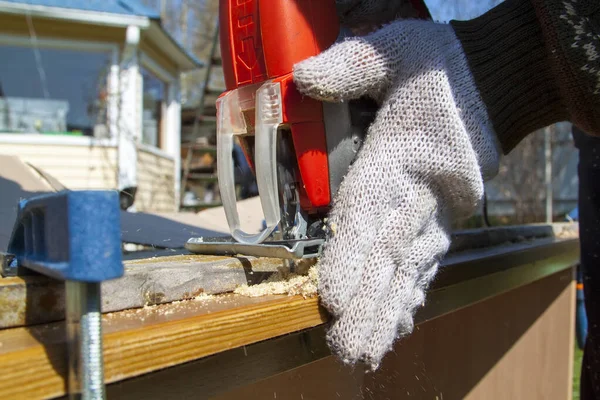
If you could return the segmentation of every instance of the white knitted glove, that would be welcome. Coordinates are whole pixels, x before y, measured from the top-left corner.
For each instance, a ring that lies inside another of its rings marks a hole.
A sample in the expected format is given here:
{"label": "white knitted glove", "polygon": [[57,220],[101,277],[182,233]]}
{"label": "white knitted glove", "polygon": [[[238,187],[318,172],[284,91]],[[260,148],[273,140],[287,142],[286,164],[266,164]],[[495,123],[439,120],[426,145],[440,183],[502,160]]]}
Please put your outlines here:
{"label": "white knitted glove", "polygon": [[381,107],[362,148],[336,194],[329,218],[332,232],[319,263],[319,289],[322,302],[333,316],[333,325],[328,329],[327,338],[331,350],[348,364],[362,361],[375,370],[396,339],[412,332],[414,312],[424,301],[424,292],[436,273],[440,260],[448,250],[451,218],[468,216],[474,212],[483,193],[483,182],[497,173],[500,151],[483,103],[478,94],[460,45],[449,26],[416,20],[395,21],[369,36],[349,38],[317,56],[299,63],[295,68],[295,82],[302,93],[326,101],[343,101],[367,95],[379,100]]}

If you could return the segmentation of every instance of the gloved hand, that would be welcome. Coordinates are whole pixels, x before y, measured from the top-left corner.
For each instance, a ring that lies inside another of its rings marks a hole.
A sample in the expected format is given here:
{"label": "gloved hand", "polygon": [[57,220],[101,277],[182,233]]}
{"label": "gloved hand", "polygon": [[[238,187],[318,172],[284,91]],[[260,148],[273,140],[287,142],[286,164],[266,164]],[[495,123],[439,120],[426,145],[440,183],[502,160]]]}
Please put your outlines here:
{"label": "gloved hand", "polygon": [[332,315],[333,322],[327,333],[328,344],[334,353],[350,365],[362,361],[375,370],[398,337],[412,333],[414,312],[424,302],[425,290],[435,275],[440,261],[449,248],[451,219],[472,215],[482,197],[483,182],[496,174],[501,153],[484,105],[479,96],[460,45],[449,26],[421,20],[395,21],[368,36],[350,38],[296,65],[294,73],[297,86],[304,94],[325,101],[345,101],[367,95],[382,103],[362,148],[336,194],[329,218],[332,232],[319,263],[319,290],[322,303]]}

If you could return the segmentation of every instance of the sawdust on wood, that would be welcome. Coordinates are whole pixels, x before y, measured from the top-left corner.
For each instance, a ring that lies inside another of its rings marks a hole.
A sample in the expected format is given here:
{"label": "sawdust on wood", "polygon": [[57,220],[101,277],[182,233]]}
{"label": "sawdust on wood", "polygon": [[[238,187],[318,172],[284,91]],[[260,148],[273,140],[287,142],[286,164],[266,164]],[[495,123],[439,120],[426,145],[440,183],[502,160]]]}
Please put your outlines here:
{"label": "sawdust on wood", "polygon": [[578,225],[576,226],[567,226],[560,228],[555,229],[555,237],[561,239],[575,239],[579,237],[579,232]]}
{"label": "sawdust on wood", "polygon": [[201,293],[193,298],[194,301],[203,301],[210,300],[215,298],[215,295],[211,294],[208,294],[204,292]]}
{"label": "sawdust on wood", "polygon": [[193,304],[197,305],[201,307],[212,302],[223,304],[227,304],[227,299],[221,297],[213,294],[201,293],[193,298],[179,300],[161,304],[146,304],[142,307],[112,312],[104,314],[105,318],[109,321],[116,317],[120,320],[133,320],[142,322],[153,319],[157,316],[167,316],[190,310],[189,306]]}
{"label": "sawdust on wood", "polygon": [[261,283],[253,285],[241,285],[234,290],[235,294],[251,297],[256,297],[270,295],[291,295],[289,296],[301,295],[305,298],[316,296],[318,293],[318,265],[308,264],[301,264],[296,267],[296,272],[292,273],[286,268],[281,268],[267,279]]}

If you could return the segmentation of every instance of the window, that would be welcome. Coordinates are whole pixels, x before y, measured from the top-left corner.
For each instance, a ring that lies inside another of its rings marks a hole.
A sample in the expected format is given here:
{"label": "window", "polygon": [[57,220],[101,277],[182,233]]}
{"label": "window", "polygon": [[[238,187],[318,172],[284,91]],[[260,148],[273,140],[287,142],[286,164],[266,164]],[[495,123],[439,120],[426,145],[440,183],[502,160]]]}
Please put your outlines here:
{"label": "window", "polygon": [[97,52],[59,48],[21,46],[0,44],[0,86],[0,132],[84,135],[103,137],[108,137],[107,109],[108,97],[108,80],[112,58],[112,51]]}
{"label": "window", "polygon": [[166,93],[166,83],[161,80],[154,74],[147,69],[140,67],[143,80],[143,98],[142,121],[142,143],[155,147],[162,147],[160,142],[163,135],[163,128],[164,112]]}

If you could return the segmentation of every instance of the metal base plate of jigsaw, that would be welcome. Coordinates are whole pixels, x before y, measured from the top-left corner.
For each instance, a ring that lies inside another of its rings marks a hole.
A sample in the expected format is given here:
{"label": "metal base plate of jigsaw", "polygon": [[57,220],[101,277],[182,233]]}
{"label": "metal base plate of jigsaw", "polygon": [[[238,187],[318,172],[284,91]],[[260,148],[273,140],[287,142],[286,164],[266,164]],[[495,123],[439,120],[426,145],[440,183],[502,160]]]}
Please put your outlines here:
{"label": "metal base plate of jigsaw", "polygon": [[237,242],[233,238],[223,237],[218,237],[214,238],[190,238],[184,247],[195,254],[214,255],[241,255],[259,257],[277,258],[293,260],[318,257],[321,253],[324,239],[277,240],[263,242],[259,244],[248,244]]}

